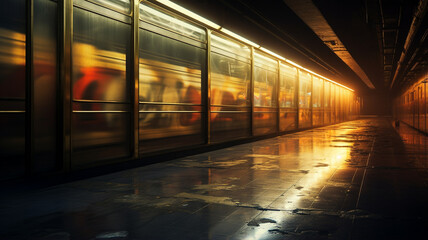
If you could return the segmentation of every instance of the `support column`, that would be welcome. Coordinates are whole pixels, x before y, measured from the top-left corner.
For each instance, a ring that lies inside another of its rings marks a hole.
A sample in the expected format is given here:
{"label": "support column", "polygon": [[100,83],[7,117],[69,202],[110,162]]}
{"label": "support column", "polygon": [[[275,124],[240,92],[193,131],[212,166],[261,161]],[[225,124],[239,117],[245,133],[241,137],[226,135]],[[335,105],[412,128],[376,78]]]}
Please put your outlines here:
{"label": "support column", "polygon": [[131,147],[131,153],[133,159],[139,159],[139,6],[140,0],[133,0],[132,21],[132,31],[131,44],[132,48],[131,81],[131,100],[132,104],[131,117],[131,140],[132,138]]}
{"label": "support column", "polygon": [[72,112],[71,103],[71,90],[72,68],[72,59],[73,19],[73,0],[66,0],[62,1],[58,1],[60,13],[59,14],[59,36],[59,60],[60,70],[59,72],[60,76],[58,105],[58,120],[59,126],[58,137],[60,144],[60,154],[62,159],[60,168],[63,171],[70,171],[71,163],[71,110]]}
{"label": "support column", "polygon": [[202,86],[205,92],[204,97],[205,95],[204,106],[205,117],[203,126],[205,131],[205,143],[207,144],[211,144],[211,60],[210,62],[211,56],[211,30],[207,29],[206,28],[207,44],[206,65],[206,69],[205,80],[203,86]]}

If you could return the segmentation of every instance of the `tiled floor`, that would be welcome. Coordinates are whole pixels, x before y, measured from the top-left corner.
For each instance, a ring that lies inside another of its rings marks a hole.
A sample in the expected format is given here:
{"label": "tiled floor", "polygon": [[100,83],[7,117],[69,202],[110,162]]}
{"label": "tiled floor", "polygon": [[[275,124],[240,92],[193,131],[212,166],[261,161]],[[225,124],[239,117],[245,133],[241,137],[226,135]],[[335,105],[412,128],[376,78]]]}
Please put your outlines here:
{"label": "tiled floor", "polygon": [[428,184],[427,137],[402,124],[395,130],[388,119],[367,119],[349,122],[260,141],[103,176],[18,194],[1,195],[0,204],[0,239],[224,239],[426,239],[428,235]]}

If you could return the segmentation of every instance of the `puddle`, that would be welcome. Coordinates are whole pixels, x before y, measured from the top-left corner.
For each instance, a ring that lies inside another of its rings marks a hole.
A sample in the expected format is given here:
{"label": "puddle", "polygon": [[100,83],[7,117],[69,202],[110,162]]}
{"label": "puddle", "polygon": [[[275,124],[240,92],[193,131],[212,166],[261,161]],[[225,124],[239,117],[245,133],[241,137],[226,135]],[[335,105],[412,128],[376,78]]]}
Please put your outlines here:
{"label": "puddle", "polygon": [[97,235],[95,239],[111,239],[126,238],[128,236],[128,232],[126,231],[118,231],[116,232],[105,232]]}

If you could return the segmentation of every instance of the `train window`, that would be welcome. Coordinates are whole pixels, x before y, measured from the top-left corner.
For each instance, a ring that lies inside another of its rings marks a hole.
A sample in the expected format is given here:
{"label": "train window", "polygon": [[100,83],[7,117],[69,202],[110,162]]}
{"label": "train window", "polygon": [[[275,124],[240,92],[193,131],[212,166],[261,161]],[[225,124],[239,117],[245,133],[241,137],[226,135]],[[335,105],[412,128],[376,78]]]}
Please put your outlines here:
{"label": "train window", "polygon": [[126,55],[130,45],[129,35],[130,29],[129,25],[76,8],[74,11],[74,34],[73,57],[73,99],[86,100],[119,101],[124,102],[129,101],[129,95],[127,91],[129,84],[126,80]]}
{"label": "train window", "polygon": [[279,101],[280,107],[291,108],[295,108],[296,106],[295,101],[296,103],[295,96],[296,85],[297,75],[297,69],[294,67],[287,64],[285,64],[281,63],[280,74],[281,72],[280,81],[280,91],[279,96],[280,100]]}
{"label": "train window", "polygon": [[278,78],[278,63],[277,61],[262,54],[256,52],[254,58],[254,106],[261,107],[276,107],[277,103],[276,85]]}
{"label": "train window", "polygon": [[279,86],[280,84],[279,94],[280,118],[280,131],[285,131],[294,130],[296,127],[296,120],[297,110],[295,93],[296,89],[297,79],[298,75],[297,74],[297,68],[287,64],[281,63],[280,66],[280,77]]}
{"label": "train window", "polygon": [[323,119],[322,104],[321,99],[322,101],[323,87],[323,80],[315,76],[313,76],[313,81],[312,88],[313,86],[312,97],[312,118],[313,126],[323,125]]}
{"label": "train window", "polygon": [[310,104],[312,92],[311,81],[311,75],[308,73],[299,71],[299,86],[300,84],[299,91],[299,104],[300,108],[310,108]]}
{"label": "train window", "polygon": [[217,142],[249,136],[250,122],[250,97],[251,63],[251,53],[249,47],[234,41],[228,39],[220,35],[214,33],[211,37],[211,56],[210,60],[211,72],[211,130],[211,142]]}
{"label": "train window", "polygon": [[312,104],[313,108],[321,108],[321,101],[323,86],[322,82],[323,80],[319,78],[314,76],[313,79],[313,91]]}
{"label": "train window", "polygon": [[[213,51],[211,55],[211,104],[216,105],[240,105],[247,106],[251,103],[248,97],[250,90],[249,86],[250,84],[251,71],[250,60],[250,51],[248,47],[215,35],[212,35],[212,39]],[[223,45],[223,49],[219,48]]]}
{"label": "train window", "polygon": [[131,10],[131,5],[130,0],[85,0],[96,4],[113,10],[118,12],[126,14],[130,14]]}
{"label": "train window", "polygon": [[174,16],[164,13],[145,4],[141,3],[140,6],[140,19],[146,22],[160,27],[179,34],[202,42],[206,42],[206,33],[204,29],[193,25],[174,17]]}
{"label": "train window", "polygon": [[311,107],[310,102],[311,104],[312,90],[312,79],[310,74],[306,72],[299,71],[299,128],[304,128],[309,127],[312,125],[311,116],[312,115],[310,107]]}
{"label": "train window", "polygon": [[277,104],[277,97],[278,67],[278,61],[266,55],[256,51],[254,55],[254,103],[253,128],[253,135],[261,135],[275,132],[277,129],[277,119],[278,109],[276,108]]}
{"label": "train window", "polygon": [[324,108],[329,108],[330,106],[330,86],[332,84],[326,81],[324,81]]}
{"label": "train window", "polygon": [[140,37],[139,42],[140,57],[139,62],[140,75],[139,80],[139,123],[141,131],[139,135],[141,152],[148,152],[163,149],[170,149],[188,145],[199,144],[203,142],[202,125],[202,79],[204,75],[206,59],[205,34],[204,30],[144,4],[140,4],[141,21],[139,32]]}
{"label": "train window", "polygon": [[[96,13],[95,9],[89,9],[88,6],[76,5],[73,9],[72,87],[72,109],[71,125],[73,130],[71,134],[72,145],[71,164],[72,169],[84,167],[93,164],[99,164],[103,162],[130,156],[130,81],[127,61],[130,57],[131,31],[131,25],[114,17],[109,17]],[[118,13],[118,15],[130,18]]]}

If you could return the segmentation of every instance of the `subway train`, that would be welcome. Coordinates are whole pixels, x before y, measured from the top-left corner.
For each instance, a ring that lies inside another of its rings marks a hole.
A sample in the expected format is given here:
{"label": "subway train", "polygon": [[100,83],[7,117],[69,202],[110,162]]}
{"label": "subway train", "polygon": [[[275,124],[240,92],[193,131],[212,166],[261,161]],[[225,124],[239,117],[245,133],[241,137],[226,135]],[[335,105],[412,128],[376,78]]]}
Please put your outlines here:
{"label": "subway train", "polygon": [[262,136],[278,135],[292,131],[331,124],[353,119],[359,114],[360,100],[351,89],[323,77],[224,29],[213,27],[181,9],[167,5],[168,1],[139,1],[135,3],[130,0],[79,0],[67,1],[45,0],[3,0],[0,4],[0,174],[2,180],[44,175],[61,174],[85,168],[140,159],[147,156]]}
{"label": "subway train", "polygon": [[428,79],[428,75],[424,73],[417,82],[413,84],[398,97],[394,100],[393,111],[394,117],[396,121],[401,121],[424,133],[428,133],[428,128],[426,120],[427,113],[428,109],[427,102],[427,92],[426,83]]}

